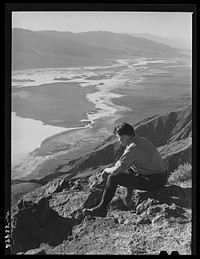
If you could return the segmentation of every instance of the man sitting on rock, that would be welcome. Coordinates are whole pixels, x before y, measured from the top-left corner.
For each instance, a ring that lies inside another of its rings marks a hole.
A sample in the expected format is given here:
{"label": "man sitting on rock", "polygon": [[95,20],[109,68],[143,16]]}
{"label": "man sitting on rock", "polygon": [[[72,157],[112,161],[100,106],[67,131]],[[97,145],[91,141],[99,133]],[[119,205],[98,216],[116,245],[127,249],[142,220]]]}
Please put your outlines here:
{"label": "man sitting on rock", "polygon": [[136,135],[133,127],[127,123],[123,123],[115,127],[114,132],[122,146],[126,147],[123,154],[117,162],[112,167],[104,169],[102,174],[102,178],[104,178],[105,174],[109,174],[102,197],[101,201],[99,205],[93,208],[89,209],[83,209],[82,213],[85,217],[87,215],[105,217],[107,214],[107,208],[109,204],[114,196],[118,185],[123,186],[127,188],[127,192],[124,201],[125,205],[130,208],[132,207],[132,193],[134,189],[143,190],[152,190],[158,188],[160,188],[166,184],[167,180],[167,175],[165,171],[165,166],[161,156],[156,147],[149,141],[146,138]]}

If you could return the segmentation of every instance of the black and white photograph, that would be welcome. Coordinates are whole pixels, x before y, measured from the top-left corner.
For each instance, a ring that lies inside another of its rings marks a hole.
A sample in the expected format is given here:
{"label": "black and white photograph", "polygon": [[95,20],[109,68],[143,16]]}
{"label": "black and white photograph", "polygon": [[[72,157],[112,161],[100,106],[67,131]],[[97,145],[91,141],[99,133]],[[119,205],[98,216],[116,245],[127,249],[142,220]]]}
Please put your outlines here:
{"label": "black and white photograph", "polygon": [[59,8],[29,8],[11,8],[10,41],[11,52],[10,71],[10,91],[10,129],[11,133],[10,140],[10,211],[6,211],[5,215],[10,215],[5,235],[10,238],[5,245],[13,255],[147,255],[171,254],[188,255],[194,254],[192,199],[193,184],[192,159],[192,119],[194,79],[193,73],[194,33],[194,19],[195,5],[187,5],[191,8],[167,10],[130,8],[130,10],[110,9],[91,10],[68,8],[66,4]]}

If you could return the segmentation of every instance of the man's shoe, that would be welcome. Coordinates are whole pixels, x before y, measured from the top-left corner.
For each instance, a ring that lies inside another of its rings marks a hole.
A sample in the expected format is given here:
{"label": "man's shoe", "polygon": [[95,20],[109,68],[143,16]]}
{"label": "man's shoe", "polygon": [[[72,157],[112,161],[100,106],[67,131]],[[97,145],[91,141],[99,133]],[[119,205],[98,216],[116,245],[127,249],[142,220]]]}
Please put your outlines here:
{"label": "man's shoe", "polygon": [[98,206],[91,209],[83,209],[83,211],[82,211],[84,216],[88,215],[93,216],[102,217],[106,217],[107,213],[107,209],[103,207]]}

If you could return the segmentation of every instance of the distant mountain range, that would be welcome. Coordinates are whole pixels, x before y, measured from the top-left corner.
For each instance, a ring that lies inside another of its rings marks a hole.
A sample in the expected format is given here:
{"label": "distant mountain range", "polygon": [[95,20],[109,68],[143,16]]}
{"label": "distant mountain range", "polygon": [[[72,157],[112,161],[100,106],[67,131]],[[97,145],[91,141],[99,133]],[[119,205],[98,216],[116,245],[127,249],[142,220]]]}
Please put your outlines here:
{"label": "distant mountain range", "polygon": [[17,28],[12,29],[12,69],[16,70],[19,69],[38,68],[59,67],[82,66],[108,64],[113,64],[116,59],[124,59],[136,57],[148,57],[155,57],[177,55],[179,54],[179,49],[170,46],[164,43],[156,42],[156,39],[147,39],[146,35],[143,37],[139,37],[134,35],[119,33],[115,33],[104,31],[95,31],[79,33],[52,31],[34,31]]}
{"label": "distant mountain range", "polygon": [[140,37],[151,40],[164,44],[171,45],[169,46],[177,48],[181,49],[190,50],[192,49],[192,40],[188,39],[180,38],[176,37],[172,38],[163,37],[155,35],[154,35],[147,33],[132,33],[131,35],[138,37]]}

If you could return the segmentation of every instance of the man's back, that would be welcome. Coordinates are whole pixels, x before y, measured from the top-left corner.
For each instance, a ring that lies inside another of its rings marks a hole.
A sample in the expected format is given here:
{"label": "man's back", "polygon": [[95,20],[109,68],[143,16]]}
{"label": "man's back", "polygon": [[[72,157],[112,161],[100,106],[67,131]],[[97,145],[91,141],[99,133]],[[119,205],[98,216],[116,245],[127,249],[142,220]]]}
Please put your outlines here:
{"label": "man's back", "polygon": [[147,174],[164,173],[165,171],[165,166],[162,158],[160,154],[157,149],[150,141],[143,137],[139,137],[138,135],[134,136],[131,142],[127,147],[125,151],[125,154],[128,150],[129,154],[129,157],[131,153],[133,164],[133,165],[137,171],[137,172],[145,175]]}

